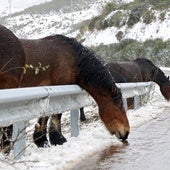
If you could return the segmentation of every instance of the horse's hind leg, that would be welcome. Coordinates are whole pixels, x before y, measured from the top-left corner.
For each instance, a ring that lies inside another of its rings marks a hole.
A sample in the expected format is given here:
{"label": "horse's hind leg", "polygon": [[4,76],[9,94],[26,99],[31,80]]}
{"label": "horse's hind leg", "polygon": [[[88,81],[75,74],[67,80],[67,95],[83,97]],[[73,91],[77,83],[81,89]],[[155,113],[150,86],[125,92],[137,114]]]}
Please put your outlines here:
{"label": "horse's hind leg", "polygon": [[80,119],[81,121],[85,121],[86,119],[84,111],[84,110],[83,106],[81,109],[80,107]]}
{"label": "horse's hind leg", "polygon": [[49,131],[49,139],[51,144],[54,145],[62,145],[65,141],[66,143],[66,140],[64,136],[62,135],[61,128],[61,118],[62,114],[55,114],[51,116]]}
{"label": "horse's hind leg", "polygon": [[0,128],[0,146],[2,151],[7,154],[10,152],[12,146],[11,143],[12,139],[13,125],[11,125],[7,127]]}
{"label": "horse's hind leg", "polygon": [[49,117],[47,116],[45,117],[43,117],[39,118],[38,122],[35,126],[35,129],[33,135],[33,139],[35,144],[39,147],[44,147],[48,145],[48,141],[46,136],[47,130],[47,122]]}

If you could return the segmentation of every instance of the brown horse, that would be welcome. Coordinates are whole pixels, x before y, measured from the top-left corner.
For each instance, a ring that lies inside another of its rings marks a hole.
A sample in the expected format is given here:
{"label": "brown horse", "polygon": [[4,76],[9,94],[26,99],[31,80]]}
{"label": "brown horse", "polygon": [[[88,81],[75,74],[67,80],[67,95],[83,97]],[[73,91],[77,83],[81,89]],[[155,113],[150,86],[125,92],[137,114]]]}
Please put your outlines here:
{"label": "brown horse", "polygon": [[[122,99],[122,95],[120,89],[115,85],[114,80],[108,70],[92,51],[83,46],[73,38],[69,38],[62,35],[54,35],[56,36],[51,36],[40,39],[32,40],[22,39],[20,40],[24,48],[26,55],[26,73],[23,78],[21,85],[23,87],[51,85],[77,84],[88,92],[95,100],[98,105],[99,109],[99,114],[101,119],[111,134],[115,134],[118,138],[122,140],[126,140],[128,136],[130,127],[123,105]],[[38,120],[38,124],[35,129],[33,136],[35,144],[40,147],[44,146],[47,142],[46,131],[48,117],[43,117]],[[52,116],[50,124],[49,133],[49,138],[52,145],[61,144],[67,140],[61,135],[57,133],[61,131],[59,130],[57,125],[58,123],[58,114]]]}
{"label": "brown horse", "polygon": [[[20,86],[20,83],[22,78],[24,65],[25,65],[25,54],[22,46],[20,42],[16,36],[8,29],[5,27],[1,25],[0,26],[0,83],[0,89],[11,88],[15,88]],[[12,134],[12,126],[8,126],[10,127],[1,128],[0,131],[1,135],[0,144],[1,150],[5,151],[3,152],[8,152],[10,148],[10,142]]]}

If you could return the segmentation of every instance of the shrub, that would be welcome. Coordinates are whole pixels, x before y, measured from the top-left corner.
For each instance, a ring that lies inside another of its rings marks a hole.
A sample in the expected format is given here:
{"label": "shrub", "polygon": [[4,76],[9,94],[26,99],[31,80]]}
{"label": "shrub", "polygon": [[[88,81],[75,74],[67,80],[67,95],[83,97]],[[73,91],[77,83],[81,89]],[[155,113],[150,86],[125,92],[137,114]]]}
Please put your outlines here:
{"label": "shrub", "polygon": [[153,12],[151,11],[146,11],[143,17],[143,21],[145,24],[149,24],[156,19],[156,18]]}
{"label": "shrub", "polygon": [[110,27],[114,26],[119,28],[124,25],[125,25],[127,17],[125,16],[127,15],[122,13],[124,12],[118,11],[117,12],[110,17],[111,18],[105,19],[104,18],[103,24],[105,24],[103,27],[103,28]]}
{"label": "shrub", "polygon": [[162,21],[166,20],[165,19],[165,12],[161,12],[163,13],[160,13],[159,19]]}
{"label": "shrub", "polygon": [[138,5],[138,6],[133,8],[129,16],[129,18],[127,22],[127,24],[130,28],[131,27],[135,24],[139,22],[141,17],[143,14],[147,9],[146,5],[141,4],[143,5]]}
{"label": "shrub", "polygon": [[107,3],[103,11],[103,14],[106,15],[107,15],[113,11],[117,9],[117,5],[116,4],[112,2],[113,3]]}
{"label": "shrub", "polygon": [[92,19],[91,22],[90,22],[88,27],[90,31],[95,30],[93,29],[98,29],[98,30],[107,28],[108,26],[109,28],[108,22],[104,20],[106,16],[110,13],[115,10],[116,6],[114,3],[108,3],[103,10],[102,14]]}
{"label": "shrub", "polygon": [[117,35],[116,33],[116,38],[120,41],[123,37],[124,33],[122,31],[118,31]]}

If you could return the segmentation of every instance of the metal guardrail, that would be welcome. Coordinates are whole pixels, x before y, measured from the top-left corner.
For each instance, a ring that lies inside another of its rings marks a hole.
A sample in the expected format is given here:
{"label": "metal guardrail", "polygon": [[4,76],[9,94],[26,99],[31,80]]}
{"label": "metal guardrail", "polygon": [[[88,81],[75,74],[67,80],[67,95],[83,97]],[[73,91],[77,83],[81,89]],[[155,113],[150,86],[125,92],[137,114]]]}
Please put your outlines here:
{"label": "metal guardrail", "polygon": [[117,85],[121,90],[123,96],[124,102],[123,100],[125,109],[127,112],[128,107],[127,102],[127,98],[131,98],[134,97],[134,109],[137,109],[140,105],[140,96],[143,96],[150,93],[154,88],[155,83],[153,82],[140,82],[136,83],[117,83]]}
{"label": "metal guardrail", "polygon": [[19,121],[25,121],[42,116],[49,116],[55,113],[60,113],[68,110],[72,110],[76,109],[80,107],[88,106],[93,104],[93,101],[91,97],[83,90],[78,86],[76,85],[65,85],[63,86],[48,86],[40,87],[22,88],[10,89],[0,90],[0,127],[9,125]]}
{"label": "metal guardrail", "polygon": [[[37,117],[44,116],[49,116],[55,113],[60,113],[66,111],[71,110],[71,136],[77,136],[79,133],[78,126],[79,108],[91,105],[95,103],[91,96],[83,90],[77,85],[65,85],[61,86],[50,86],[38,87],[24,88],[10,89],[0,90],[0,127],[4,127],[13,124],[14,126],[13,138],[15,142],[14,145],[14,156],[18,159],[24,153],[25,147],[25,139],[26,134],[25,129],[25,122]],[[149,93],[154,84],[153,82],[145,82],[141,83],[128,83],[116,84],[121,89],[124,99],[124,105],[127,110],[127,103],[126,98],[135,97]],[[137,106],[140,102],[135,102]],[[136,101],[139,101],[138,97]],[[17,140],[16,138],[20,139],[22,140]]]}

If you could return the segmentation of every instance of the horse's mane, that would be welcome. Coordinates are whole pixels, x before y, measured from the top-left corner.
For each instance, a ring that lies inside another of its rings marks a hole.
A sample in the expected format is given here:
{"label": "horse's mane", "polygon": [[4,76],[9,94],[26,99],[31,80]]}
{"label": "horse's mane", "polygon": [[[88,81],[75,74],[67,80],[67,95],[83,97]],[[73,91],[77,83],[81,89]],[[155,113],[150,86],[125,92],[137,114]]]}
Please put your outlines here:
{"label": "horse's mane", "polygon": [[139,63],[144,65],[148,65],[149,63],[151,70],[152,74],[153,73],[155,81],[158,81],[162,83],[166,83],[168,82],[169,84],[169,77],[165,75],[165,73],[158,67],[153,64],[149,59],[145,58],[138,58],[133,61],[137,63],[137,64]]}
{"label": "horse's mane", "polygon": [[[112,76],[108,69],[104,64],[104,62],[99,59],[99,56],[98,56],[91,50],[84,46],[74,38],[70,38],[62,35],[54,35],[56,36],[51,36],[47,38],[50,39],[59,39],[60,41],[64,41],[72,47],[74,55],[75,55],[76,59],[77,66],[79,69],[79,73],[81,78],[83,78],[83,80],[84,83],[89,86],[98,87],[108,90],[111,93],[109,94],[113,94],[115,102],[119,100],[122,96],[119,88],[117,88],[117,87]],[[78,80],[78,81],[82,81],[82,80]]]}

